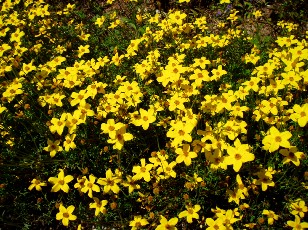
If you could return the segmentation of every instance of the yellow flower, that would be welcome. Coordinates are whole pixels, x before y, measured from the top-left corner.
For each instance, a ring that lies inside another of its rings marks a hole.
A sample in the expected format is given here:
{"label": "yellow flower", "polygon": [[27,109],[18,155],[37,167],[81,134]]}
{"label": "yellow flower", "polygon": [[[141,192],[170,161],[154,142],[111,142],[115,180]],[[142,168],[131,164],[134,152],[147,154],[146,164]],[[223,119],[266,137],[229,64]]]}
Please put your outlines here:
{"label": "yellow flower", "polygon": [[41,191],[42,190],[41,186],[45,186],[48,185],[44,182],[41,182],[41,181],[37,179],[33,179],[31,182],[32,184],[27,188],[31,191],[34,187],[37,191]]}
{"label": "yellow flower", "polygon": [[243,183],[241,178],[239,174],[237,174],[236,177],[236,181],[238,185],[238,190],[239,190],[247,197],[249,196],[248,191],[248,190]]}
{"label": "yellow flower", "polygon": [[88,92],[85,90],[81,90],[77,93],[75,92],[74,91],[71,95],[72,100],[70,102],[71,106],[74,106],[78,104],[85,103],[85,100],[90,96]]}
{"label": "yellow flower", "polygon": [[77,128],[77,124],[78,125],[82,123],[84,123],[86,122],[82,119],[81,118],[82,115],[80,110],[76,110],[72,113],[74,114],[67,113],[66,122],[66,126],[68,127],[69,131],[70,134],[74,133]]}
{"label": "yellow flower", "polygon": [[74,140],[76,136],[76,134],[69,135],[69,134],[65,136],[65,141],[63,143],[63,147],[64,147],[66,152],[67,152],[71,149],[75,149],[76,147],[76,143],[75,145]]}
{"label": "yellow flower", "polygon": [[55,49],[57,53],[61,54],[66,51],[66,48],[64,46],[58,45]]}
{"label": "yellow flower", "polygon": [[150,109],[147,111],[141,108],[139,111],[140,113],[140,119],[134,119],[132,123],[137,126],[142,126],[143,129],[146,130],[149,128],[150,123],[153,123],[156,119],[155,112],[154,114],[154,109]]}
{"label": "yellow flower", "polygon": [[[285,73],[282,73],[281,76],[283,77],[282,84],[288,86],[289,89],[299,89],[299,84],[298,86],[299,80],[300,82],[302,78],[301,78],[300,74],[293,70],[289,71]],[[293,106],[296,107],[299,106],[297,105]],[[301,117],[303,117],[302,116],[298,116]],[[303,115],[304,118],[304,113]],[[300,113],[298,114],[300,115]]]}
{"label": "yellow flower", "polygon": [[305,206],[305,201],[304,201],[300,199],[295,202],[293,202],[290,206],[292,209],[291,214],[295,215],[299,215],[302,219],[305,215],[305,214],[308,210],[306,204]]}
{"label": "yellow flower", "polygon": [[290,148],[290,144],[289,140],[292,136],[292,134],[288,131],[283,132],[279,132],[279,131],[276,127],[272,126],[268,131],[267,134],[262,141],[263,147],[264,149],[270,151],[268,152],[273,152],[279,149],[280,145],[281,147]]}
{"label": "yellow flower", "polygon": [[176,11],[173,13],[169,14],[169,20],[168,20],[171,24],[174,23],[179,24],[177,25],[182,25],[183,21],[187,16],[186,14],[181,12],[182,11]]}
{"label": "yellow flower", "polygon": [[215,220],[214,220],[211,218],[206,218],[206,223],[209,227],[206,228],[206,230],[224,230],[228,229],[224,226],[223,222],[223,219],[219,218],[218,218]]}
{"label": "yellow flower", "polygon": [[62,135],[64,128],[66,124],[66,115],[64,114],[62,114],[60,119],[56,118],[52,118],[51,123],[52,125],[49,126],[50,131],[53,133],[57,132],[60,135]]}
{"label": "yellow flower", "polygon": [[186,209],[188,210],[183,211],[179,214],[179,218],[187,217],[186,218],[188,223],[192,223],[194,221],[191,219],[195,218],[193,219],[199,219],[199,216],[197,212],[201,209],[200,205],[194,205],[194,207],[190,206],[186,206]]}
{"label": "yellow flower", "polygon": [[216,100],[217,101],[216,112],[221,112],[225,110],[229,110],[229,112],[232,108],[231,102],[232,104],[236,99],[232,90],[230,90],[226,93],[222,93],[222,95],[218,96]]}
{"label": "yellow flower", "polygon": [[52,93],[52,97],[48,100],[48,103],[61,107],[63,106],[62,99],[66,97],[67,96],[58,93],[54,93],[53,95]]}
{"label": "yellow flower", "polygon": [[282,47],[284,46],[289,47],[294,44],[298,42],[298,40],[293,38],[295,38],[295,36],[293,35],[288,36],[290,37],[278,37],[276,43],[278,43],[278,45]]}
{"label": "yellow flower", "polygon": [[127,177],[127,181],[125,182],[123,182],[123,186],[128,187],[129,191],[129,193],[131,193],[136,189],[140,189],[140,185],[136,184],[136,181],[131,177],[133,176],[127,176],[126,179]]}
{"label": "yellow flower", "polygon": [[241,190],[237,189],[233,190],[227,190],[227,195],[229,196],[228,201],[230,204],[233,201],[237,204],[239,205],[240,199],[245,199],[245,197],[242,192]]}
{"label": "yellow flower", "polygon": [[144,226],[149,224],[148,221],[140,216],[134,216],[134,220],[130,221],[130,222],[129,226],[133,227],[130,229],[134,230],[141,229],[143,225]]}
{"label": "yellow flower", "polygon": [[157,173],[158,175],[162,173],[164,173],[164,175],[160,175],[160,178],[164,179],[168,179],[170,176],[174,178],[176,177],[176,172],[172,169],[176,166],[176,162],[174,161],[173,160],[170,164],[166,161],[162,161],[159,168],[157,169]]}
{"label": "yellow flower", "polygon": [[91,111],[91,106],[88,102],[87,104],[84,100],[80,102],[78,108],[78,109],[80,112],[81,113],[81,117],[80,118],[84,120],[86,120],[87,116],[94,116],[95,114],[95,113],[92,109]]}
{"label": "yellow flower", "polygon": [[30,72],[36,70],[36,67],[32,64],[33,62],[32,60],[31,62],[27,64],[23,63],[23,65],[22,69],[19,73],[20,76],[22,76],[29,73]]}
{"label": "yellow flower", "polygon": [[92,175],[89,176],[89,181],[86,177],[82,177],[86,180],[84,182],[84,186],[81,190],[81,192],[86,193],[88,192],[88,195],[91,199],[92,197],[92,191],[99,192],[100,192],[100,188],[99,186],[95,184],[96,177]]}
{"label": "yellow flower", "polygon": [[232,106],[231,111],[231,115],[235,116],[235,117],[237,116],[243,118],[243,112],[248,111],[249,111],[249,108],[246,106],[241,106],[237,101],[236,104]]}
{"label": "yellow flower", "polygon": [[113,147],[113,149],[116,149],[121,150],[123,148],[125,140],[126,141],[128,141],[133,139],[133,135],[129,133],[126,132],[126,126],[123,126],[114,133],[110,134],[110,139],[107,140],[108,143],[114,144]]}
{"label": "yellow flower", "polygon": [[235,213],[238,211],[229,209],[226,212],[222,213],[217,213],[216,215],[218,218],[223,220],[223,224],[227,226],[226,227],[230,228],[232,224],[240,220],[241,219],[239,219],[234,216],[238,215]]}
{"label": "yellow flower", "polygon": [[175,162],[180,163],[184,161],[185,165],[188,166],[191,164],[191,159],[197,157],[197,153],[192,151],[191,153],[190,149],[190,145],[189,144],[185,144],[184,143],[183,148],[177,148],[175,151],[178,155]]}
{"label": "yellow flower", "polygon": [[192,140],[192,136],[191,138],[190,132],[193,130],[194,126],[195,125],[190,122],[174,121],[171,122],[171,127],[168,131],[166,136],[174,139],[172,141],[172,146],[176,147],[176,146],[180,145],[183,141],[191,142]]}
{"label": "yellow flower", "polygon": [[253,12],[253,15],[256,17],[254,18],[258,18],[262,16],[262,12],[260,10],[256,10],[258,11]]}
{"label": "yellow flower", "polygon": [[273,172],[269,167],[269,170],[262,169],[255,175],[258,175],[259,179],[255,181],[256,186],[257,185],[261,185],[262,189],[262,191],[266,191],[269,185],[270,186],[275,187],[275,183],[272,180],[273,176],[271,175],[273,174],[277,171],[274,170]]}
{"label": "yellow flower", "polygon": [[119,19],[114,20],[116,21],[111,22],[110,26],[107,28],[112,29],[113,29],[117,27],[117,26],[121,24],[121,20]]}
{"label": "yellow flower", "polygon": [[[200,67],[201,69],[205,69],[206,67],[206,65],[210,65],[211,63],[206,57],[202,57],[200,58],[195,58],[192,67]],[[204,20],[206,19],[204,18],[199,18],[201,19],[199,23],[203,22],[201,21]]]}
{"label": "yellow flower", "polygon": [[220,4],[224,4],[224,3],[228,4],[232,2],[229,0],[220,0]]}
{"label": "yellow flower", "polygon": [[209,76],[209,72],[206,70],[201,70],[197,68],[197,69],[194,70],[194,74],[190,75],[189,79],[192,80],[194,80],[194,82],[196,86],[197,87],[202,86],[202,82],[205,81],[207,82],[211,80]]}
{"label": "yellow flower", "polygon": [[305,104],[301,106],[297,104],[293,106],[294,113],[291,114],[290,117],[293,121],[296,121],[299,125],[301,127],[305,127],[308,122],[308,103]]}
{"label": "yellow flower", "polygon": [[87,94],[94,99],[98,92],[99,93],[105,93],[105,88],[107,85],[107,84],[100,82],[94,81],[96,82],[94,82],[90,85],[87,86]]}
{"label": "yellow flower", "polygon": [[210,146],[206,146],[205,149],[205,154],[206,158],[210,163],[210,168],[214,170],[219,169],[217,168],[227,169],[227,165],[224,160],[225,158],[225,157],[220,149]]}
{"label": "yellow flower", "polygon": [[115,64],[113,65],[119,66],[120,65],[122,60],[124,57],[124,55],[120,55],[119,57],[118,52],[116,52],[114,56],[113,56],[111,61],[110,64]]}
{"label": "yellow flower", "polygon": [[12,84],[7,87],[5,92],[3,92],[2,96],[8,100],[8,102],[12,101],[16,95],[22,94],[24,91],[20,88],[22,88],[22,84],[20,83],[14,83]]}
{"label": "yellow flower", "polygon": [[50,177],[47,181],[53,184],[54,184],[51,190],[51,192],[58,192],[60,189],[65,192],[68,193],[69,189],[68,183],[72,181],[74,179],[73,176],[70,175],[64,176],[64,172],[63,169],[60,169],[60,171],[58,175],[58,177]]}
{"label": "yellow flower", "polygon": [[169,107],[168,107],[170,111],[173,111],[177,109],[180,110],[185,110],[185,108],[184,103],[189,101],[188,100],[188,99],[183,97],[179,94],[177,93],[178,94],[174,94],[169,100],[168,98]]}
{"label": "yellow flower", "polygon": [[256,92],[257,92],[259,88],[258,84],[261,80],[260,78],[256,77],[251,77],[250,80],[243,83],[241,84],[244,85],[245,85],[245,90],[249,91],[251,89]]}
{"label": "yellow flower", "polygon": [[115,123],[114,119],[109,119],[108,118],[107,123],[102,123],[101,125],[101,129],[105,134],[109,134],[109,137],[116,135],[116,131],[120,129],[120,128],[124,126],[124,124],[119,122],[120,123]]}
{"label": "yellow flower", "polygon": [[178,218],[172,218],[168,221],[165,217],[161,215],[160,223],[156,228],[155,230],[176,230],[178,229],[174,226],[177,224],[178,220]]}
{"label": "yellow flower", "polygon": [[227,19],[228,19],[232,22],[236,21],[238,18],[239,17],[235,15],[240,11],[234,10],[232,10],[232,11]]}
{"label": "yellow flower", "polygon": [[6,109],[7,111],[7,108],[3,106],[0,105],[0,114],[4,112]]}
{"label": "yellow flower", "polygon": [[295,165],[298,166],[300,165],[300,159],[301,159],[305,158],[305,154],[302,152],[298,152],[296,146],[292,146],[288,149],[283,149],[279,150],[279,154],[280,153],[284,156],[283,163],[284,164],[291,162]]}
{"label": "yellow flower", "polygon": [[[5,37],[7,33],[10,29],[11,28],[7,27],[5,28],[4,26],[3,28],[0,32],[0,37]],[[2,9],[3,9],[3,8],[2,7]]]}
{"label": "yellow flower", "polygon": [[212,75],[211,80],[219,80],[219,78],[223,75],[227,74],[227,71],[226,71],[222,69],[222,65],[219,65],[217,69],[214,69],[210,72],[212,72]]}
{"label": "yellow flower", "polygon": [[0,57],[2,57],[4,52],[10,49],[11,49],[11,45],[10,47],[9,45],[5,43],[1,45],[0,48]]}
{"label": "yellow flower", "polygon": [[265,215],[269,216],[268,217],[268,223],[269,225],[273,225],[274,221],[274,220],[278,220],[279,216],[275,214],[276,213],[270,210],[263,210],[262,214]]}
{"label": "yellow flower", "polygon": [[12,42],[16,41],[14,42],[20,43],[21,37],[23,37],[25,35],[24,31],[20,31],[20,30],[18,27],[15,32],[11,34],[11,36],[10,41]]}
{"label": "yellow flower", "polygon": [[89,46],[90,45],[84,45],[86,46],[80,45],[78,48],[78,57],[80,58],[86,53],[90,53]]}
{"label": "yellow flower", "polygon": [[77,216],[73,215],[72,212],[74,211],[75,207],[72,205],[71,205],[67,208],[66,208],[62,205],[60,205],[59,209],[59,213],[56,214],[56,219],[58,220],[62,220],[62,224],[65,226],[67,226],[69,225],[69,221],[72,221],[77,219]]}
{"label": "yellow flower", "polygon": [[90,36],[90,34],[85,34],[82,30],[81,35],[78,36],[81,40],[88,41],[88,40]]}
{"label": "yellow flower", "polygon": [[57,152],[62,151],[63,151],[63,149],[60,145],[59,147],[60,141],[61,140],[58,140],[54,141],[54,142],[48,139],[47,142],[48,146],[44,148],[45,151],[50,152],[50,156],[53,157],[54,157]]}
{"label": "yellow flower", "polygon": [[141,162],[141,166],[134,166],[132,172],[137,174],[133,176],[133,180],[139,180],[143,178],[146,182],[149,182],[151,179],[150,172],[151,168],[152,170],[153,164],[147,164],[146,165],[144,157],[143,159],[142,157]]}
{"label": "yellow flower", "polygon": [[107,209],[104,207],[107,205],[108,201],[106,200],[101,200],[101,202],[98,198],[94,197],[93,196],[94,202],[95,203],[90,203],[89,206],[91,208],[95,208],[95,216],[99,215],[99,213],[107,214],[105,213],[107,213]]}
{"label": "yellow flower", "polygon": [[306,222],[302,222],[301,224],[301,220],[299,216],[295,215],[295,221],[287,221],[287,225],[293,228],[293,230],[300,230],[308,228],[308,223]]}
{"label": "yellow flower", "polygon": [[74,188],[77,188],[80,193],[82,191],[80,190],[84,187],[84,183],[86,179],[87,178],[82,177],[84,178],[77,178],[77,183],[75,183]]}
{"label": "yellow flower", "polygon": [[242,166],[242,164],[246,162],[253,161],[255,158],[254,154],[250,153],[249,152],[249,148],[248,144],[240,144],[242,143],[238,140],[240,139],[236,139],[234,143],[235,147],[229,146],[227,150],[228,154],[228,155],[225,159],[225,163],[228,165],[233,165],[233,168],[235,172],[238,172]]}
{"label": "yellow flower", "polygon": [[110,190],[114,193],[116,194],[119,193],[120,189],[118,185],[118,183],[122,180],[116,176],[114,177],[112,172],[111,169],[108,169],[106,172],[106,178],[99,178],[97,182],[99,184],[104,186],[103,190],[105,194],[106,192],[107,194]]}

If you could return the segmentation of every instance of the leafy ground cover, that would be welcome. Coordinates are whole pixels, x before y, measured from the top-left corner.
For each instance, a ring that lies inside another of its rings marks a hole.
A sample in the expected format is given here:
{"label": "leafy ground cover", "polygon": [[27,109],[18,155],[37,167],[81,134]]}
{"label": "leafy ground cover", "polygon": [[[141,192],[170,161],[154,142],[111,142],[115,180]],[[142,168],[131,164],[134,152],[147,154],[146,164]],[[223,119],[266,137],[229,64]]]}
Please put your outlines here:
{"label": "leafy ground cover", "polygon": [[[308,75],[308,46],[307,17],[303,12],[304,1],[287,1],[283,4],[271,1],[211,1],[205,9],[204,1],[177,0],[169,2],[168,8],[161,3],[155,5],[167,12],[155,11],[155,7],[143,1],[92,1],[58,2],[1,0],[0,27],[0,111],[1,221],[4,229],[101,229],[106,227],[120,229],[307,229],[308,175],[307,145],[308,101],[307,93]],[[269,4],[288,11],[278,13],[268,9]]]}

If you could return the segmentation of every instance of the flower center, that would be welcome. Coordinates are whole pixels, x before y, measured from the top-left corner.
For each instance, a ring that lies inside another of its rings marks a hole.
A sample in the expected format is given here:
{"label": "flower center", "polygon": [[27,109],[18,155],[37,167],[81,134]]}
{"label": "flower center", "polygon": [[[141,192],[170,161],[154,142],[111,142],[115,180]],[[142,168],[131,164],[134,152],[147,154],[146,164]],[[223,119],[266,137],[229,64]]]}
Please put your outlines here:
{"label": "flower center", "polygon": [[194,212],[192,208],[189,208],[188,211],[188,213],[192,215]]}
{"label": "flower center", "polygon": [[283,139],[279,136],[276,136],[275,139],[276,142],[281,142],[282,140]]}
{"label": "flower center", "polygon": [[185,132],[183,130],[179,130],[178,134],[179,132],[179,136],[180,134],[181,136],[185,135]]}
{"label": "flower center", "polygon": [[117,138],[119,141],[123,140],[123,135],[121,134],[117,134]]}
{"label": "flower center", "polygon": [[113,186],[114,185],[114,181],[109,178],[107,180],[107,184]]}

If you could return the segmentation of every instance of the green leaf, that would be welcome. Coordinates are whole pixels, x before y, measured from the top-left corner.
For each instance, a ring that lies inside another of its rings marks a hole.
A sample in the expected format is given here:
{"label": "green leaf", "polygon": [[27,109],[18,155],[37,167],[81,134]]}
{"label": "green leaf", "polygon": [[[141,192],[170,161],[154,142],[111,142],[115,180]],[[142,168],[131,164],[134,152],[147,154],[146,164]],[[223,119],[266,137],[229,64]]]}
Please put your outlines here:
{"label": "green leaf", "polygon": [[128,23],[129,26],[136,30],[137,30],[136,25],[132,23]]}

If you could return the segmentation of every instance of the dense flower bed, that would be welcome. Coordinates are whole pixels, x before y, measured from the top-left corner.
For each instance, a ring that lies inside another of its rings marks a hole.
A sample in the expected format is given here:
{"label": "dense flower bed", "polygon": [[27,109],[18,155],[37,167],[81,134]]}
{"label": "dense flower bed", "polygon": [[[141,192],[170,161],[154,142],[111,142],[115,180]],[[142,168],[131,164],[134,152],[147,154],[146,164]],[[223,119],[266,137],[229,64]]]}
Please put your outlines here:
{"label": "dense flower bed", "polygon": [[[244,229],[285,228],[302,229],[307,228],[307,183],[308,175],[307,144],[308,100],[307,96],[308,72],[308,33],[301,33],[297,24],[284,21],[278,22],[279,32],[277,37],[261,34],[265,20],[262,10],[251,5],[249,17],[254,23],[255,33],[249,33],[241,26],[244,16],[225,0],[214,6],[221,14],[209,24],[204,14],[188,9],[189,0],[176,2],[178,9],[171,9],[168,13],[146,12],[142,1],[125,1],[127,12],[123,12],[123,2],[109,0],[93,8],[92,15],[88,15],[75,4],[52,6],[42,1],[15,1],[7,0],[2,3],[0,18],[0,96],[1,166],[3,170],[1,177],[1,196],[2,218],[6,226],[25,229],[68,226],[77,229],[105,226],[122,229]],[[112,4],[116,7],[102,11]]]}

